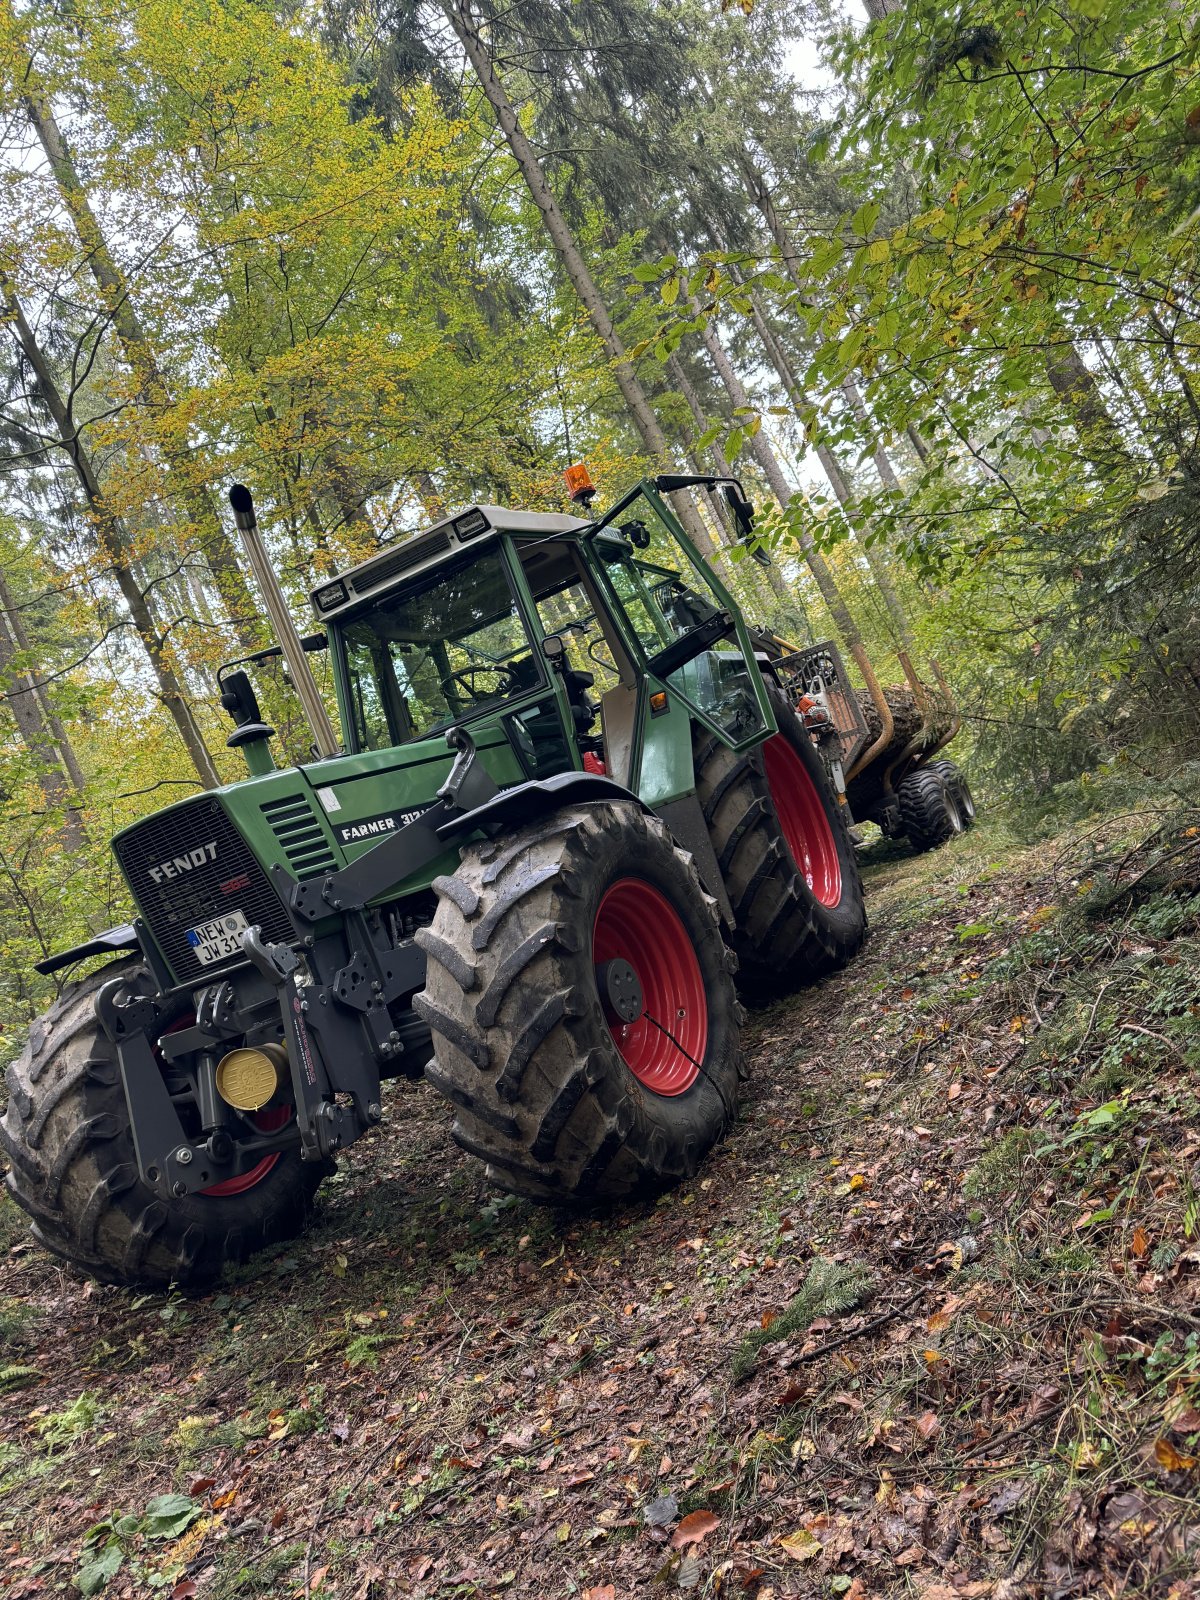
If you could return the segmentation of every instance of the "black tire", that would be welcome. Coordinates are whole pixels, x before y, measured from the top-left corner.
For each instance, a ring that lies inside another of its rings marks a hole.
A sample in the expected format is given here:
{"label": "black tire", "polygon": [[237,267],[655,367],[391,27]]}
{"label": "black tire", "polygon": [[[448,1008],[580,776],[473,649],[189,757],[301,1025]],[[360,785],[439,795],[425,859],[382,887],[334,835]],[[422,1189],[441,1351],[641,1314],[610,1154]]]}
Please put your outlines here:
{"label": "black tire", "polygon": [[[739,1031],[742,1018],[731,976],[735,961],[722,940],[714,901],[704,893],[690,856],[675,847],[664,824],[635,805],[607,802],[562,810],[500,841],[466,846],[458,872],[434,881],[439,904],[432,926],[416,935],[428,957],[428,981],[413,1006],[434,1032],[435,1056],[425,1077],[456,1109],[452,1136],[464,1150],[486,1163],[487,1177],[499,1186],[542,1202],[587,1201],[661,1190],[692,1174],[735,1117],[741,1062]],[[681,1092],[656,1093],[636,1077],[620,1051],[601,1004],[592,944],[598,908],[608,889],[622,880],[648,885],[669,904],[696,959],[707,1018],[707,1040],[694,1081]]]}
{"label": "black tire", "polygon": [[964,828],[971,828],[976,821],[977,809],[972,792],[965,776],[953,761],[944,758],[929,762],[927,770],[939,773],[943,780],[953,791]]}
{"label": "black tire", "polygon": [[820,754],[784,695],[771,691],[779,731],[777,735],[800,762],[815,790],[838,864],[837,902],[825,905],[814,891],[791,849],[770,786],[762,747],[738,755],[709,733],[698,730],[694,754],[697,790],[736,923],[731,942],[739,960],[738,987],[750,1003],[764,1002],[802,986],[846,965],[859,952],[868,926],[860,872],[844,806],[839,804]]}
{"label": "black tire", "polygon": [[899,784],[896,791],[900,809],[902,831],[916,850],[924,852],[939,847],[956,834],[962,832],[964,824],[953,792],[939,773],[931,768],[919,768],[906,775]]}
{"label": "black tire", "polygon": [[101,986],[115,976],[126,976],[130,986],[152,994],[152,981],[137,963],[125,962],[101,970],[68,987],[47,1013],[33,1024],[26,1048],[8,1071],[8,1104],[0,1129],[0,1143],[11,1165],[5,1182],[12,1197],[33,1219],[33,1235],[48,1249],[103,1282],[197,1290],[212,1284],[226,1265],[243,1261],[266,1246],[297,1234],[306,1223],[317,1186],[330,1168],[302,1162],[297,1152],[284,1152],[259,1184],[237,1196],[195,1196],[167,1202],[150,1190],[139,1176],[115,1048],[95,1017],[95,998]]}

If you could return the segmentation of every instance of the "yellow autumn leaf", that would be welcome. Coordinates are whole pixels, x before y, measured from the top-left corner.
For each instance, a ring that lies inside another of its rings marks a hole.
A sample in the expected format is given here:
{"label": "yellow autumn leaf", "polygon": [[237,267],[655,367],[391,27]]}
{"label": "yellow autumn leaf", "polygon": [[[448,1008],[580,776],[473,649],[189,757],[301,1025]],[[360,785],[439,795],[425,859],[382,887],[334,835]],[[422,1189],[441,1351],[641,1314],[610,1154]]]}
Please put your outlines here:
{"label": "yellow autumn leaf", "polygon": [[791,1558],[799,1562],[807,1562],[822,1552],[822,1544],[806,1529],[800,1528],[791,1534],[779,1537],[778,1543]]}

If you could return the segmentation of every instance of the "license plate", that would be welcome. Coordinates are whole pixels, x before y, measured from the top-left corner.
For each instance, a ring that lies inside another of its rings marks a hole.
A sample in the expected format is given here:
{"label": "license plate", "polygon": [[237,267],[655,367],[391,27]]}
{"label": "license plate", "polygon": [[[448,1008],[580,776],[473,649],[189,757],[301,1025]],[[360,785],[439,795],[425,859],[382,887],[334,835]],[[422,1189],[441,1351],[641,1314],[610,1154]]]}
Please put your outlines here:
{"label": "license plate", "polygon": [[187,930],[187,938],[200,965],[207,966],[242,954],[242,936],[249,926],[246,918],[240,910],[233,910],[220,917]]}

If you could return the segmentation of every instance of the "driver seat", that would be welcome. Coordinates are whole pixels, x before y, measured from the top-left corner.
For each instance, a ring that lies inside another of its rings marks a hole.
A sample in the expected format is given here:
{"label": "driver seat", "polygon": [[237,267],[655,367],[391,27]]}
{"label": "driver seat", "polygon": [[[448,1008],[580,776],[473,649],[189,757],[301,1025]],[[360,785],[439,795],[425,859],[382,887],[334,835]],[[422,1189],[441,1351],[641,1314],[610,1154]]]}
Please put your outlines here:
{"label": "driver seat", "polygon": [[595,677],[592,673],[567,667],[562,674],[570,706],[577,740],[582,740],[590,734],[599,713],[599,704],[587,693],[595,684]]}

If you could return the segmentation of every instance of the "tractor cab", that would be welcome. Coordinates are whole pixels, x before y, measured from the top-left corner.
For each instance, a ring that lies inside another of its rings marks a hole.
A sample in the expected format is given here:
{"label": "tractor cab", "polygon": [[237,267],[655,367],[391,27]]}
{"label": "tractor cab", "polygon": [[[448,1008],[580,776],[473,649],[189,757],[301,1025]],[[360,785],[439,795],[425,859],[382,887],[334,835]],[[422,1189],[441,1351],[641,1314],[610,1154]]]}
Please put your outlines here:
{"label": "tractor cab", "polygon": [[347,751],[353,755],[434,740],[443,748],[447,730],[465,724],[479,744],[481,731],[499,730],[523,777],[539,778],[582,767],[634,786],[647,723],[677,708],[713,725],[737,745],[761,737],[770,724],[756,673],[746,670],[753,649],[731,599],[687,542],[653,485],[641,484],[600,522],[479,505],[401,544],[315,591],[313,604],[327,627]]}

